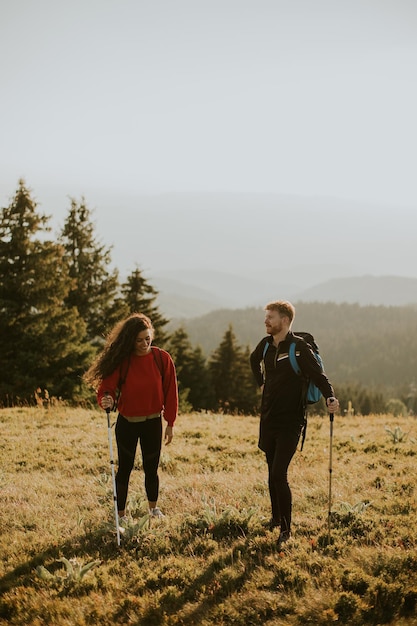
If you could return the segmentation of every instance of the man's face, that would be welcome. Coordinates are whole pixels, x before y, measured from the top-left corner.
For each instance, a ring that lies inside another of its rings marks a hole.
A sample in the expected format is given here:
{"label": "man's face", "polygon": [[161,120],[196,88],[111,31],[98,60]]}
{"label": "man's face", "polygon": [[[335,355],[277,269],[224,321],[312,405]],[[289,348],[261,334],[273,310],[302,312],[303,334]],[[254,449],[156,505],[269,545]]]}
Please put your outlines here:
{"label": "man's face", "polygon": [[267,310],[265,316],[265,325],[267,334],[271,335],[275,335],[280,333],[283,329],[283,319],[280,315],[278,311],[274,310]]}

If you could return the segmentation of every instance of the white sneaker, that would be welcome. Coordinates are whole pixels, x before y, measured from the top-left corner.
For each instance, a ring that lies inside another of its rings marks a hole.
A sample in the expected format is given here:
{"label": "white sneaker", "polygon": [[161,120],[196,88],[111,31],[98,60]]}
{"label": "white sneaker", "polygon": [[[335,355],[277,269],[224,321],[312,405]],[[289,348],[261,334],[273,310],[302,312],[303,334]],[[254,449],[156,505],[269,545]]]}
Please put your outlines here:
{"label": "white sneaker", "polygon": [[[129,524],[129,521],[127,516],[119,516],[118,519],[118,528],[120,535],[123,535],[125,532]],[[114,521],[113,519],[113,523],[114,525]]]}
{"label": "white sneaker", "polygon": [[150,514],[152,517],[156,517],[161,518],[166,517],[158,507],[154,507],[156,508],[150,509]]}

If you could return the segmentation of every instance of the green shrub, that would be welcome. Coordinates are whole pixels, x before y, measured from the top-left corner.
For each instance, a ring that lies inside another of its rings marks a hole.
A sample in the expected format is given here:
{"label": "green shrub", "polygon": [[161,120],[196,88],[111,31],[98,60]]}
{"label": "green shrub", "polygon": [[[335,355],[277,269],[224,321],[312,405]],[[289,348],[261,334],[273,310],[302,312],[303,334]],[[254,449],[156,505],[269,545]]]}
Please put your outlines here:
{"label": "green shrub", "polygon": [[402,591],[401,586],[396,584],[388,584],[382,581],[378,580],[369,591],[369,607],[363,610],[362,615],[365,621],[372,624],[386,624],[393,620],[400,608],[403,602]]}
{"label": "green shrub", "polygon": [[354,594],[350,593],[341,593],[335,605],[334,609],[341,623],[347,624],[351,623],[357,610],[358,606],[358,602]]}

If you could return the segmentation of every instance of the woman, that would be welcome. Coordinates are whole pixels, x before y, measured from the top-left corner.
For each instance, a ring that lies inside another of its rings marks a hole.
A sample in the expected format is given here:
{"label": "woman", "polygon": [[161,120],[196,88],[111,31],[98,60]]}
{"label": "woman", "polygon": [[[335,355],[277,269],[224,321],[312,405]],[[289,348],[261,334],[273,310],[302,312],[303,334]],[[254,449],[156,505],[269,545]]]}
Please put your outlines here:
{"label": "woman", "polygon": [[164,438],[166,444],[171,443],[173,436],[173,426],[177,416],[178,404],[178,391],[175,367],[171,357],[167,352],[151,345],[154,334],[151,320],[143,314],[135,313],[117,324],[110,333],[105,346],[85,375],[85,380],[97,390],[97,401],[104,410],[118,409],[115,431],[118,453],[118,467],[116,482],[118,513],[122,521],[126,516],[126,505],[129,481],[134,464],[138,440],[141,448],[146,490],[150,514],[156,517],[164,517],[157,505],[159,490],[158,470],[162,441],[162,415],[167,424],[165,429]]}

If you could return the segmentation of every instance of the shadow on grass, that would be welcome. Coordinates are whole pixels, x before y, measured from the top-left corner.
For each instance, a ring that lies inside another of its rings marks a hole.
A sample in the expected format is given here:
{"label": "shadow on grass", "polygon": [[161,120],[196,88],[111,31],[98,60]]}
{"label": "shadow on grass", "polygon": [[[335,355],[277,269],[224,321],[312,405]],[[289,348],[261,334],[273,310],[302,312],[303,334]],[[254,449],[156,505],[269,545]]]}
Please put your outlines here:
{"label": "shadow on grass", "polygon": [[[205,615],[224,598],[239,591],[248,580],[259,559],[259,552],[250,549],[255,537],[264,544],[261,552],[270,553],[274,551],[275,539],[271,536],[266,540],[264,530],[253,530],[249,537],[238,528],[232,527],[229,537],[222,532],[220,537],[216,538],[213,552],[207,560],[207,565],[203,571],[184,586],[178,585],[174,597],[168,593],[163,593],[158,606],[148,605],[144,613],[137,617],[138,624],[158,624],[162,615],[173,615],[180,610],[184,612],[184,624],[198,623],[198,616]],[[154,560],[165,554],[158,554],[156,545],[152,548],[153,539],[149,536],[150,544],[146,542],[124,541],[118,548],[115,533],[107,527],[100,527],[90,532],[86,532],[60,543],[55,543],[17,566],[0,578],[0,595],[17,587],[33,588],[36,566],[46,566],[51,572],[62,565],[57,562],[63,555],[69,560],[73,558],[90,560],[96,558],[109,562],[115,562],[123,555],[130,555],[137,561],[143,558]],[[171,535],[169,529],[165,529],[170,545],[170,554],[183,556],[194,539],[199,538],[213,539],[213,535],[204,531],[195,532],[195,528],[190,528],[188,533],[183,533],[183,529],[179,529]],[[127,608],[124,602],[115,610],[115,619],[122,619]],[[152,596],[152,589],[147,585],[143,590],[137,591],[138,595]],[[261,540],[259,534],[264,535]],[[159,543],[155,537],[155,544]]]}
{"label": "shadow on grass", "polygon": [[[210,618],[219,605],[230,599],[231,609],[238,614],[236,625],[251,623],[255,617],[267,620],[276,614],[277,608],[257,597],[258,587],[254,584],[251,592],[251,580],[258,567],[265,567],[266,558],[277,553],[277,533],[268,531],[258,523],[249,529],[238,524],[221,522],[209,532],[191,523],[176,528],[162,527],[160,536],[144,535],[147,541],[123,541],[119,549],[117,545],[115,533],[106,526],[79,535],[60,544],[54,544],[15,568],[0,579],[0,594],[16,587],[32,587],[36,567],[56,561],[64,555],[67,559],[87,557],[89,561],[95,557],[108,562],[115,562],[123,555],[130,555],[136,562],[145,559],[155,563],[154,578],[145,580],[145,584],[135,589],[132,585],[129,594],[146,598],[146,605],[142,613],[136,614],[137,606],[131,605],[128,596],[109,611],[116,623],[122,623],[134,613],[137,626],[156,626],[165,622],[167,618],[174,624],[176,614],[181,613],[181,625],[194,626]],[[165,581],[162,557],[169,555],[183,557],[189,553],[189,561],[183,573],[179,562],[175,582]],[[253,605],[240,606],[238,597],[245,589],[253,594]],[[194,560],[193,550],[207,541],[209,552],[200,554],[198,562]],[[279,609],[281,616],[292,611],[290,604],[281,600],[275,600],[280,603]],[[294,591],[294,584],[289,577],[280,581],[280,585]],[[278,582],[271,580],[271,590],[276,590]],[[157,602],[152,597],[156,590],[160,591]]]}
{"label": "shadow on grass", "polygon": [[29,586],[35,570],[37,566],[42,565],[52,560],[56,561],[64,555],[70,559],[74,557],[78,558],[82,555],[87,555],[90,559],[93,554],[98,554],[100,559],[107,560],[117,559],[120,554],[120,549],[117,545],[115,533],[110,532],[107,528],[101,527],[96,530],[92,531],[71,539],[61,544],[55,544],[46,549],[34,556],[26,562],[22,563],[0,578],[0,593],[4,593],[16,586]]}

